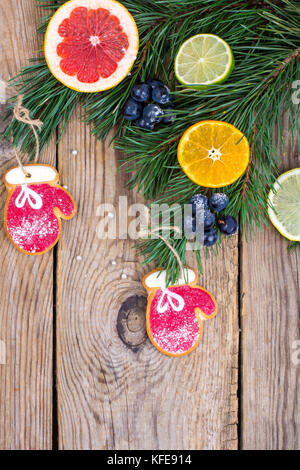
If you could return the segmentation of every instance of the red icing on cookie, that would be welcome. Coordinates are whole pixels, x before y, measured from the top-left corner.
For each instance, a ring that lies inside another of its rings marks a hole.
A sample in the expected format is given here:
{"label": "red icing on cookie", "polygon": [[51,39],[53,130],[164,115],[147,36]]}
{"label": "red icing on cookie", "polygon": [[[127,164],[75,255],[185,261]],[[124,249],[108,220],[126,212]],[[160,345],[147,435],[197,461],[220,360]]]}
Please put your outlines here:
{"label": "red icing on cookie", "polygon": [[214,316],[216,309],[215,302],[210,294],[199,287],[194,287],[190,285],[181,285],[164,289],[157,288],[148,309],[148,333],[150,333],[150,338],[156,347],[166,354],[176,356],[186,354],[192,350],[198,343],[202,334],[202,321],[196,313],[200,314],[207,318]]}
{"label": "red icing on cookie", "polygon": [[29,254],[40,254],[45,252],[52,248],[59,239],[61,227],[59,217],[67,219],[72,217],[75,213],[75,208],[74,201],[66,190],[56,184],[49,184],[27,184],[15,186],[9,197],[6,208],[6,229],[12,241],[18,249]]}

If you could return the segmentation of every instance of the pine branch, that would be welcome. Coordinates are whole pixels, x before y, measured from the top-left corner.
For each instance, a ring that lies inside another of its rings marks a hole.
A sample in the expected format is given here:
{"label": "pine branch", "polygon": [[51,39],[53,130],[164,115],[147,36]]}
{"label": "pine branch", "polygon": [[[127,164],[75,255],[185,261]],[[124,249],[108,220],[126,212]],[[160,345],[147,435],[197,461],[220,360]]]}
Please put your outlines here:
{"label": "pine branch", "polygon": [[[272,185],[278,173],[277,163],[278,159],[277,149],[273,142],[273,126],[278,125],[280,141],[282,137],[281,115],[288,109],[290,116],[290,126],[296,133],[298,128],[299,109],[291,109],[288,85],[292,82],[299,72],[299,48],[296,47],[300,30],[299,12],[295,11],[295,4],[284,2],[289,8],[290,17],[286,18],[286,12],[279,10],[272,4],[272,14],[268,11],[263,10],[253,19],[251,28],[245,28],[241,19],[243,12],[239,11],[235,24],[230,23],[231,44],[236,58],[237,67],[232,77],[232,81],[201,95],[194,92],[178,89],[174,93],[178,118],[171,131],[162,129],[149,133],[128,126],[115,146],[126,155],[123,164],[128,172],[135,172],[129,181],[130,187],[137,185],[139,190],[143,190],[145,197],[150,199],[157,198],[157,203],[168,202],[187,203],[191,196],[200,191],[207,192],[188,180],[181,170],[176,159],[176,149],[179,138],[188,126],[203,119],[225,119],[243,130],[251,143],[251,163],[243,177],[233,185],[224,189],[231,201],[226,212],[239,217],[242,231],[248,226],[253,234],[255,225],[259,226],[267,220],[266,202],[268,190]],[[160,265],[168,269],[161,256],[162,250],[161,243],[154,241],[144,244],[144,255],[147,251],[153,259],[160,260]],[[211,17],[211,28],[213,33],[214,23],[219,25],[221,21]],[[290,32],[285,29],[288,23]],[[199,262],[199,252],[196,256]]]}
{"label": "pine branch", "polygon": [[299,47],[294,51],[293,51],[289,56],[284,59],[282,64],[279,65],[273,73],[270,78],[270,82],[271,81],[275,80],[282,71],[294,60],[296,61],[299,58],[300,54],[300,47]]}
{"label": "pine branch", "polygon": [[[39,118],[43,123],[43,127],[39,134],[41,152],[60,125],[61,127],[58,141],[59,141],[78,101],[82,98],[79,94],[65,87],[55,79],[49,70],[44,57],[38,57],[30,60],[30,65],[26,67],[15,77],[11,79],[10,84],[17,89],[18,93],[24,95],[23,105],[30,110],[31,118]],[[28,153],[29,157],[33,158],[35,150],[35,145],[32,133],[28,126],[13,119],[1,138],[11,140],[13,145],[20,148],[23,153]],[[41,9],[49,10],[49,15],[42,18],[41,24],[38,28],[38,32],[44,32],[52,15],[66,0],[34,0]],[[12,117],[12,111],[17,97],[13,97],[9,102],[8,113],[5,117],[5,119]]]}
{"label": "pine branch", "polygon": [[[113,89],[99,94],[81,94],[66,88],[51,75],[43,58],[34,59],[12,82],[24,96],[24,104],[31,110],[31,117],[40,119],[45,123],[40,135],[41,151],[59,126],[65,127],[71,116],[76,104],[80,101],[84,110],[86,123],[92,124],[92,133],[99,139],[106,139],[110,130],[115,129],[115,147],[123,153],[122,169],[129,174],[129,186],[138,188],[146,198],[161,203],[176,202],[182,205],[188,202],[191,196],[199,191],[208,192],[189,180],[179,166],[176,156],[177,144],[184,131],[191,125],[203,119],[226,120],[244,132],[251,144],[251,163],[245,174],[234,184],[223,189],[231,200],[226,212],[239,217],[242,231],[248,226],[252,232],[266,220],[266,194],[278,173],[278,143],[283,140],[282,115],[286,110],[289,115],[289,125],[294,139],[299,133],[299,107],[294,106],[290,99],[290,85],[300,74],[299,60],[300,11],[298,2],[287,0],[266,1],[250,0],[229,2],[225,0],[123,0],[122,2],[134,16],[140,33],[140,49],[135,66],[129,76]],[[184,88],[176,83],[173,71],[174,59],[182,41],[200,32],[217,34],[231,45],[236,61],[235,70],[227,82],[208,90],[200,92]],[[177,118],[173,125],[148,132],[124,122],[122,109],[135,82],[156,76],[169,84],[175,99]],[[140,247],[148,262],[154,261],[167,270],[168,279],[173,282],[178,274],[178,268],[173,255],[160,239],[142,240]],[[13,121],[5,133],[5,138],[12,138],[13,143],[32,155],[33,141],[31,133],[23,124]],[[53,14],[66,0],[38,0],[37,4],[46,12],[38,31],[44,33]],[[171,240],[184,262],[187,239]],[[278,127],[278,142],[273,143],[273,127]],[[201,270],[201,251],[196,251],[197,264]]]}
{"label": "pine branch", "polygon": [[[23,69],[13,82],[14,87],[18,89],[18,93],[24,96],[23,103],[26,108],[30,110],[30,115],[32,119],[39,118],[43,123],[43,127],[39,133],[40,147],[40,153],[52,136],[57,128],[61,125],[61,129],[58,141],[60,139],[77,103],[80,98],[79,94],[72,90],[67,88],[57,81],[49,71],[47,65],[43,59],[33,60],[31,65]],[[14,146],[19,147],[22,152],[28,154],[30,158],[33,158],[35,151],[35,142],[34,137],[29,126],[12,119],[2,138],[11,140]],[[15,102],[15,97],[9,102],[8,114],[5,118],[12,117],[12,112]]]}
{"label": "pine branch", "polygon": [[291,242],[288,248],[289,251],[292,251],[299,247],[300,247],[300,242],[296,241],[292,242]]}
{"label": "pine branch", "polygon": [[241,200],[244,201],[246,197],[251,175],[251,172],[253,164],[252,159],[253,159],[254,145],[257,134],[257,126],[255,122],[254,125],[252,133],[252,137],[250,145],[250,153],[249,164],[245,173],[244,178],[243,187],[241,193]]}

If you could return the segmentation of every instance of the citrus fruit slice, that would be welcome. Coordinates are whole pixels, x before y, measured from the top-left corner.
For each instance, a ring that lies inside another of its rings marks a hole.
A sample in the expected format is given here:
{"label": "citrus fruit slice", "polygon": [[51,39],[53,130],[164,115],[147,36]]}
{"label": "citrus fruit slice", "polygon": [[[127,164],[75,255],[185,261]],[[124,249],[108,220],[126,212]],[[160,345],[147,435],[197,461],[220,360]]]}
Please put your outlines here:
{"label": "citrus fruit slice", "polygon": [[201,186],[213,188],[227,186],[237,180],[244,172],[248,166],[250,149],[248,141],[244,134],[232,125],[226,122],[220,121],[201,121],[189,128],[183,135],[178,146],[178,160],[183,170],[192,181]]}
{"label": "citrus fruit slice", "polygon": [[292,241],[300,241],[300,168],[296,168],[282,174],[276,181],[268,196],[268,211],[271,222],[282,235]]}
{"label": "citrus fruit slice", "polygon": [[227,43],[217,36],[210,34],[200,34],[190,38],[182,44],[176,57],[175,62],[175,71],[176,77],[180,83],[199,89],[204,88],[208,88],[213,85],[221,83],[227,79],[231,73],[234,67],[234,58],[231,49]]}
{"label": "citrus fruit slice", "polygon": [[138,31],[134,19],[124,6],[113,0],[71,0],[61,6],[50,20],[45,37],[45,57],[50,70],[55,77],[66,86],[80,92],[96,92],[105,90],[113,87],[123,80],[128,74],[136,58],[139,45]]}

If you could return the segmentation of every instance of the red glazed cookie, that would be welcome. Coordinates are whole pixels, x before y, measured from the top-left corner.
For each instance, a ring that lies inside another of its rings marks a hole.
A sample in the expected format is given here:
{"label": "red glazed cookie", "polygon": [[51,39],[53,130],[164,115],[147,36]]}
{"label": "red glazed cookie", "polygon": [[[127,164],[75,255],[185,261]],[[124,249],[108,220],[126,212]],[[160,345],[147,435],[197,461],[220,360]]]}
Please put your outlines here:
{"label": "red glazed cookie", "polygon": [[153,271],[144,277],[143,284],[148,293],[147,318],[147,330],[150,340],[157,349],[164,354],[175,357],[186,355],[196,348],[202,336],[202,320],[213,318],[217,312],[217,308],[215,300],[211,294],[202,287],[196,286],[197,278],[196,272],[189,268],[186,273],[188,283],[183,279],[179,279],[178,285],[165,288],[165,272],[158,270]]}
{"label": "red glazed cookie", "polygon": [[20,167],[16,167],[8,171],[4,176],[4,180],[8,193],[5,209],[4,220],[5,218],[5,229],[10,240],[18,250],[26,254],[33,255],[37,255],[45,253],[51,249],[57,242],[61,233],[61,218],[66,219],[70,219],[76,214],[76,204],[69,192],[57,184],[59,176],[56,170],[49,165],[37,164],[23,166],[30,176],[26,178]]}

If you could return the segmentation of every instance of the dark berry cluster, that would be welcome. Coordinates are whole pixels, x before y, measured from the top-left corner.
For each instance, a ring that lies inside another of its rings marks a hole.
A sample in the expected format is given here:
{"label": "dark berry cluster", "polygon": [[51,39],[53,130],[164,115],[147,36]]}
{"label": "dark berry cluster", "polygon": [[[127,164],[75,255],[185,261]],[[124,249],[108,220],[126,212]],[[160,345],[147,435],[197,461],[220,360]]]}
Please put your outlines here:
{"label": "dark berry cluster", "polygon": [[221,216],[216,218],[216,214],[222,211],[227,207],[229,200],[225,193],[215,193],[208,199],[204,194],[196,194],[191,198],[190,203],[192,206],[192,217],[187,216],[185,220],[185,229],[197,235],[196,230],[196,213],[199,208],[204,209],[204,246],[213,246],[217,241],[218,237],[216,227],[217,227],[223,235],[232,235],[236,233],[238,229],[238,224],[234,217],[227,215]]}
{"label": "dark berry cluster", "polygon": [[131,97],[126,101],[123,112],[124,118],[130,121],[134,121],[136,126],[144,129],[153,130],[156,124],[162,123],[165,124],[172,124],[176,118],[174,111],[174,104],[170,94],[169,88],[159,80],[152,79],[144,83],[135,84],[131,91]]}

